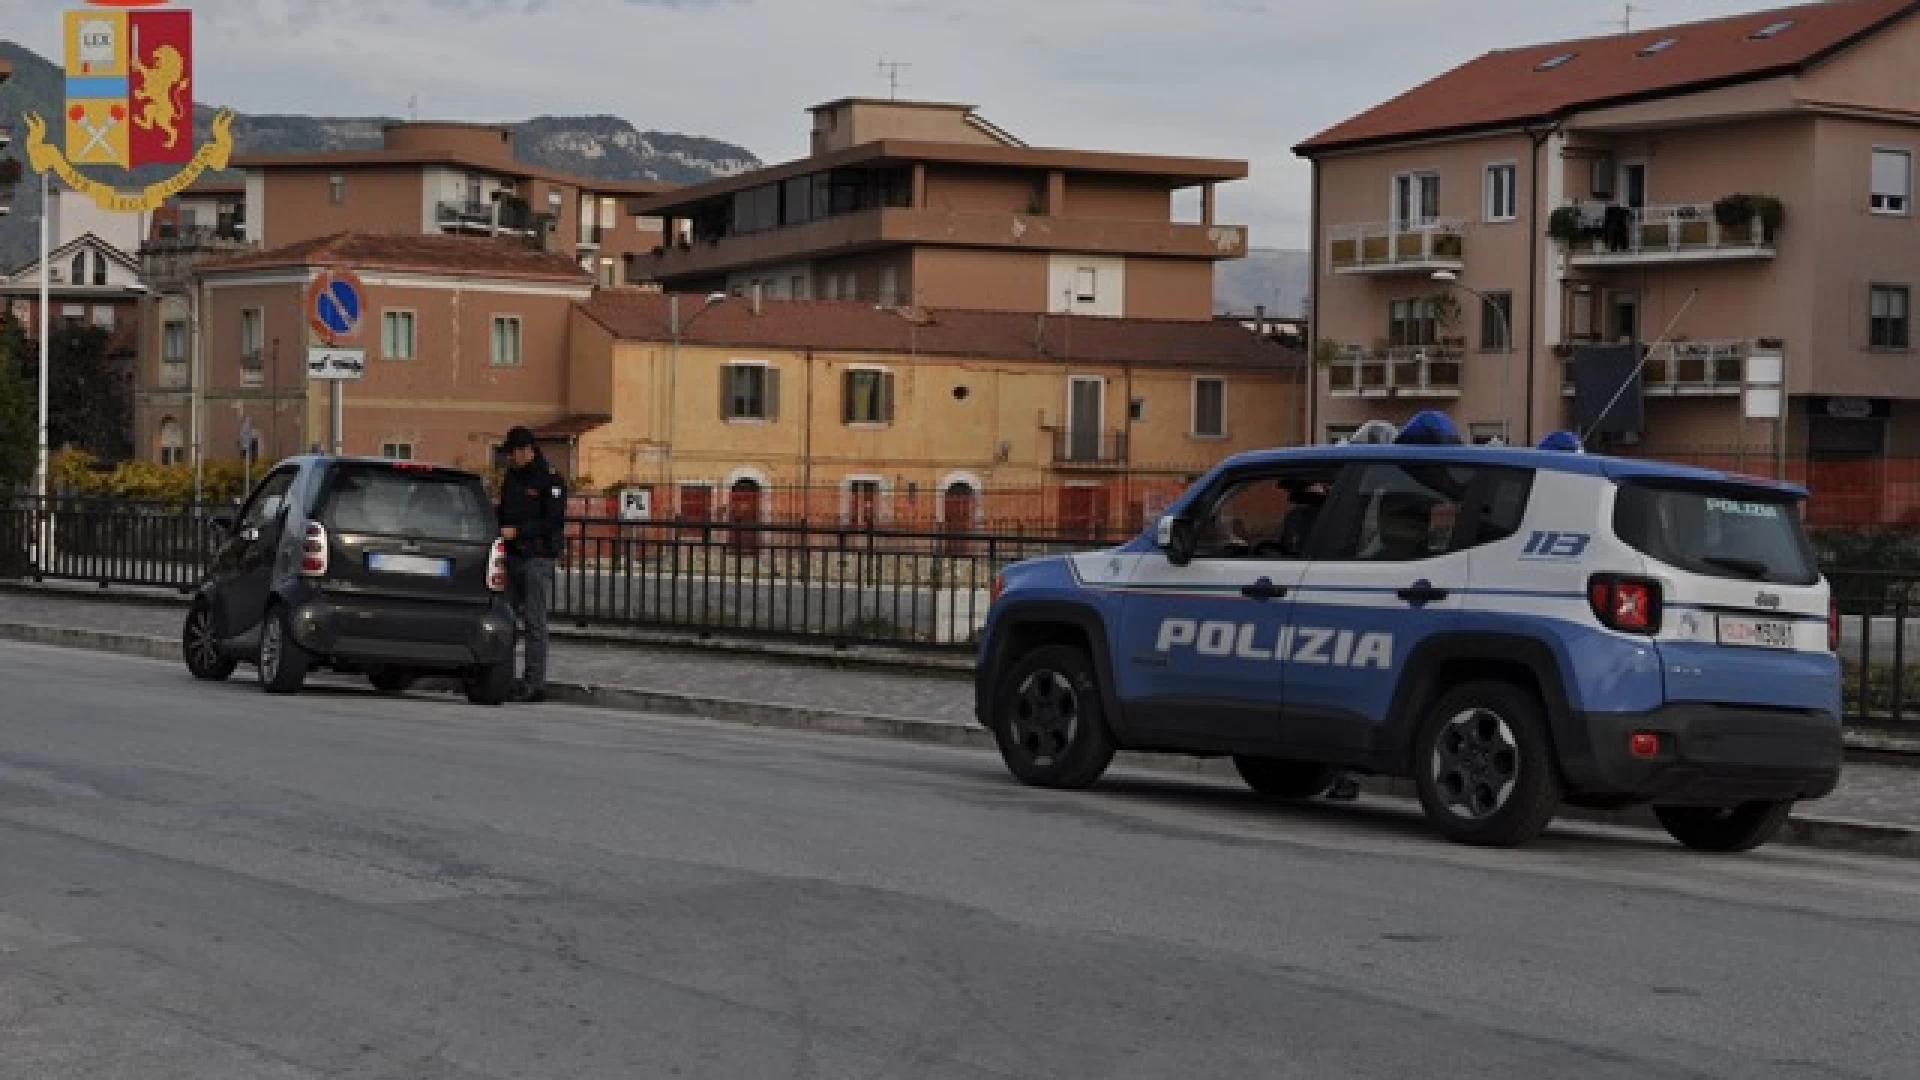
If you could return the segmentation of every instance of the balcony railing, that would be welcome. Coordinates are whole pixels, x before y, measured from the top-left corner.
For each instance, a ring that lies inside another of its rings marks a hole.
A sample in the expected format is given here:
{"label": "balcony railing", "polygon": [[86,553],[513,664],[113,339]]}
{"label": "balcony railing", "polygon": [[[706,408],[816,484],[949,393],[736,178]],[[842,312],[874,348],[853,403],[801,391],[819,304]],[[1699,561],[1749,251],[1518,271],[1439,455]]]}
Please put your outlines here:
{"label": "balcony railing", "polygon": [[172,361],[162,360],[159,371],[158,388],[162,390],[177,390],[188,389],[190,382],[190,368],[185,360]]}
{"label": "balcony railing", "polygon": [[1330,393],[1336,397],[1393,397],[1409,399],[1439,399],[1460,397],[1464,353],[1458,349],[1427,346],[1378,349],[1346,348],[1330,367]]}
{"label": "balcony railing", "polygon": [[[1660,344],[1650,348],[1642,374],[1643,393],[1647,396],[1688,397],[1739,396],[1749,384],[1749,363],[1757,355],[1778,359],[1778,349],[1762,348],[1749,339],[1706,342],[1672,342]],[[1564,394],[1574,394],[1573,359],[1565,359]]]}
{"label": "balcony railing", "polygon": [[1694,203],[1636,208],[1592,203],[1578,205],[1582,232],[1567,245],[1570,262],[1577,267],[1771,259],[1775,254],[1773,240],[1759,216],[1730,229],[1720,222],[1713,203]]}
{"label": "balcony railing", "polygon": [[1055,431],[1054,461],[1057,466],[1105,468],[1122,467],[1129,462],[1129,441],[1126,432],[1103,432],[1096,430],[1063,429]]}
{"label": "balcony railing", "polygon": [[1460,270],[1464,265],[1464,222],[1457,219],[1430,220],[1337,225],[1332,229],[1329,240],[1329,258],[1332,271],[1338,274],[1378,274],[1430,272],[1443,269]]}

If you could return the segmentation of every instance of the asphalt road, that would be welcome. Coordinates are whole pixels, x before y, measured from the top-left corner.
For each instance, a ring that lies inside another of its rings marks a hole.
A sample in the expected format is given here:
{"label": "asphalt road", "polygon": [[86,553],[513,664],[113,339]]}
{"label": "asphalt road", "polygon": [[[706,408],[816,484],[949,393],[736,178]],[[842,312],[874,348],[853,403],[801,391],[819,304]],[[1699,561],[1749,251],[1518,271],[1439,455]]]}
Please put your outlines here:
{"label": "asphalt road", "polygon": [[0,645],[0,1078],[581,1078],[1394,1077],[1912,1077],[1920,1074],[1920,865],[1781,848],[1731,860],[1694,856],[1643,834],[1564,828],[1523,852],[1487,853],[1446,846],[1396,804],[1271,809],[1224,785],[1129,774],[1081,796],[1022,790],[977,753],[542,708],[486,711],[436,699],[393,702],[343,688],[269,700],[249,683],[203,687],[170,665]]}

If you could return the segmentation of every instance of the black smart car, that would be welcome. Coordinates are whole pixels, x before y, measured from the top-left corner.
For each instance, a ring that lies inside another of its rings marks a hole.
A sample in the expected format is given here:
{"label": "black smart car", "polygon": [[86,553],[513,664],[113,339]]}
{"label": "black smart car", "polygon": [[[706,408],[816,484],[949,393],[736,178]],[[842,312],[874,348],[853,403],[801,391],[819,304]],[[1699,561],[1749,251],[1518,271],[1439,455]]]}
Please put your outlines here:
{"label": "black smart car", "polygon": [[259,483],[235,519],[214,522],[224,538],[208,579],[194,597],[182,634],[185,664],[197,679],[224,681],[242,661],[257,666],[261,683],[269,694],[295,694],[314,670],[364,674],[384,693],[402,693],[424,674],[458,678],[475,704],[500,705],[512,691],[516,623],[507,599],[506,554],[483,482],[473,473],[402,461],[304,456],[283,462]]}

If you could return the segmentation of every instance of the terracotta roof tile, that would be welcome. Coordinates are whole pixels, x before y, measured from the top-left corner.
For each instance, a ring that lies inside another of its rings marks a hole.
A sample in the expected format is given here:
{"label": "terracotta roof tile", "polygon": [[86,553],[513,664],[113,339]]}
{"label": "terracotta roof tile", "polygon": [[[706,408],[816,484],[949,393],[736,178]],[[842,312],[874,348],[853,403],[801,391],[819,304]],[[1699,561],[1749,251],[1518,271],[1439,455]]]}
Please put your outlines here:
{"label": "terracotta roof tile", "polygon": [[[1914,0],[1830,0],[1818,3],[1611,36],[1559,42],[1489,53],[1320,133],[1295,148],[1305,157],[1339,148],[1429,134],[1515,126],[1546,121],[1570,111],[1641,98],[1665,96],[1796,72],[1920,8]],[[1671,46],[1642,57],[1641,51],[1667,38],[1676,39]],[[1755,37],[1759,32],[1782,21],[1792,24],[1769,36]],[[1537,70],[1545,62],[1570,53],[1572,58],[1547,70]]]}
{"label": "terracotta roof tile", "polygon": [[[758,316],[746,299],[730,299],[703,313],[704,299],[687,295],[682,298],[683,343],[709,346],[928,355],[1053,362],[1071,361],[1201,369],[1240,368],[1286,369],[1300,366],[1303,354],[1256,336],[1239,323],[1104,318],[956,309],[887,309],[856,301],[765,301]],[[581,310],[620,339],[670,341],[668,295],[620,288],[598,292]]]}
{"label": "terracotta roof tile", "polygon": [[588,275],[577,263],[559,254],[541,251],[516,241],[476,237],[399,234],[337,233],[274,249],[209,260],[198,267],[203,274],[310,266],[340,266],[356,270],[404,271],[466,277],[545,280],[588,285]]}

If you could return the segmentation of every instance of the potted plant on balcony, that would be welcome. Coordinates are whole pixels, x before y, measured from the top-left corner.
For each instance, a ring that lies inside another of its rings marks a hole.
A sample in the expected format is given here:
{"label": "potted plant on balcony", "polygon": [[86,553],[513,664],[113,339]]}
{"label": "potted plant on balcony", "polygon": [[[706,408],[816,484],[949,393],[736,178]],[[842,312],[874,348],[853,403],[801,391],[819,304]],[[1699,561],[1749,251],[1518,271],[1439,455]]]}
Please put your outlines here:
{"label": "potted plant on balcony", "polygon": [[1713,208],[1715,217],[1725,236],[1735,238],[1750,236],[1755,222],[1759,223],[1763,243],[1771,243],[1784,217],[1784,206],[1777,197],[1762,194],[1736,193],[1717,200]]}
{"label": "potted plant on balcony", "polygon": [[1579,239],[1585,231],[1580,210],[1573,206],[1562,206],[1552,211],[1548,223],[1548,233],[1551,238],[1562,243],[1570,245]]}

